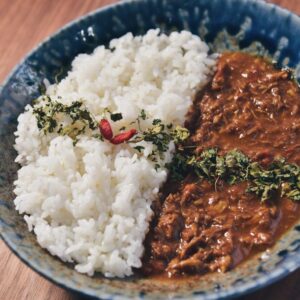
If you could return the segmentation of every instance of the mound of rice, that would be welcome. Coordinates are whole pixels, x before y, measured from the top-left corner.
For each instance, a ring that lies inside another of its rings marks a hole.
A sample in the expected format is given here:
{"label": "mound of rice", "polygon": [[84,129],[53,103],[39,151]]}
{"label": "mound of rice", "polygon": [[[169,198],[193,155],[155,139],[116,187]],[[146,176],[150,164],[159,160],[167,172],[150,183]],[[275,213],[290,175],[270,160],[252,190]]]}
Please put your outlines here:
{"label": "mound of rice", "polygon": [[[29,104],[19,118],[15,147],[18,152],[16,161],[22,165],[15,183],[15,205],[19,213],[23,214],[28,226],[36,235],[38,243],[53,255],[57,256],[64,261],[73,262],[77,271],[91,275],[97,270],[105,275],[122,277],[132,274],[132,268],[140,268],[143,251],[143,243],[152,213],[150,206],[167,176],[167,170],[163,168],[156,170],[153,162],[146,158],[152,151],[152,144],[140,142],[145,148],[144,154],[139,154],[128,143],[116,146],[92,137],[92,131],[81,136],[75,147],[71,138],[53,133],[45,135],[38,130],[35,117],[32,113],[32,108]],[[47,88],[47,93],[53,99],[68,105],[80,98],[90,112],[99,120],[105,107],[114,112],[122,112],[123,119],[112,124],[115,130],[134,121],[143,108],[150,118],[143,123],[144,127],[150,126],[152,118],[160,118],[164,123],[183,124],[185,115],[191,103],[193,94],[196,88],[205,84],[214,65],[214,60],[208,56],[208,46],[197,37],[188,32],[174,32],[170,36],[159,34],[159,30],[149,30],[145,36],[133,37],[130,33],[118,39],[112,40],[108,49],[102,46],[96,48],[91,55],[81,54],[73,60],[72,69],[64,80]],[[162,163],[170,161],[174,147],[171,143]]]}

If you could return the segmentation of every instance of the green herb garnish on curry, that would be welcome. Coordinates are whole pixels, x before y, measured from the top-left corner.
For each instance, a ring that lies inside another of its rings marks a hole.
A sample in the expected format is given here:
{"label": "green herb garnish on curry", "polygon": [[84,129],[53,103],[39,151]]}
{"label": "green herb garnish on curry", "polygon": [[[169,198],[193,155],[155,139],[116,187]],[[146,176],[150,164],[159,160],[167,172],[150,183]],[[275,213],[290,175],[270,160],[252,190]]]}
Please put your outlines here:
{"label": "green herb garnish on curry", "polygon": [[[173,129],[173,124],[164,125],[160,119],[155,119],[151,122],[153,126],[144,131],[138,133],[127,142],[132,144],[144,141],[152,143],[155,147],[155,151],[148,157],[156,162],[156,155],[162,156],[168,149],[171,141],[178,145],[178,149],[171,163],[165,165],[170,171],[170,176],[174,179],[183,179],[188,173],[193,172],[201,179],[206,179],[214,182],[221,180],[231,185],[239,182],[246,181],[250,183],[246,191],[254,193],[263,201],[267,200],[275,193],[281,192],[281,196],[286,196],[291,199],[296,200],[300,200],[300,167],[295,164],[288,164],[283,158],[277,159],[266,169],[262,168],[257,162],[253,162],[241,152],[237,150],[230,151],[223,156],[219,155],[216,148],[205,149],[199,156],[193,155],[189,155],[182,143],[187,140],[190,134],[188,129],[177,126]],[[56,101],[52,101],[50,97],[45,97],[43,105],[38,106],[33,109],[33,112],[36,117],[38,128],[45,133],[52,133],[55,131],[60,135],[68,135],[76,141],[78,136],[84,133],[86,129],[94,130],[98,127],[98,123],[95,118],[84,106],[82,101],[77,101],[68,106]],[[59,114],[63,114],[70,118],[70,124],[65,125],[59,122]],[[113,123],[122,119],[122,113],[110,113],[110,117]],[[141,120],[146,120],[146,112],[143,110],[136,120],[140,124]],[[134,149],[141,153],[145,148],[142,146],[133,146]],[[103,139],[100,133],[96,133],[93,137]],[[157,168],[161,167],[158,163]]]}
{"label": "green herb garnish on curry", "polygon": [[279,193],[283,197],[285,196],[296,201],[300,200],[300,169],[299,165],[287,163],[283,158],[277,159],[265,170],[258,162],[253,162],[241,152],[237,150],[230,151],[224,155],[218,155],[217,149],[211,148],[203,151],[199,157],[178,152],[175,155],[172,162],[167,166],[171,171],[171,177],[178,180],[182,179],[193,171],[200,179],[206,179],[212,182],[216,182],[221,179],[227,184],[232,185],[246,180],[249,184],[247,191],[255,194],[263,201],[271,199],[274,194]]}

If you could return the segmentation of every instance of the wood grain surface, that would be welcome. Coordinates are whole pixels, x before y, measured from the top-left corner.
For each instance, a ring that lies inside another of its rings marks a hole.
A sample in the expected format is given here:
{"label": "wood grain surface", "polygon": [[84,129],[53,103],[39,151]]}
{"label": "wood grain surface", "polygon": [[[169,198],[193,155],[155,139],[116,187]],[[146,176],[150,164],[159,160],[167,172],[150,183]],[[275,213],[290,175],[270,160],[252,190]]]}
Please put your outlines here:
{"label": "wood grain surface", "polygon": [[[71,20],[99,7],[115,2],[117,0],[0,0],[0,83],[17,62],[33,47],[46,37]],[[36,300],[70,300],[81,299],[80,296],[72,294],[52,284],[34,272],[22,263],[18,258],[14,256],[2,241],[0,241],[0,300],[21,300],[25,299]],[[300,269],[279,282],[259,291],[239,299],[240,300],[300,300]],[[293,11],[300,15],[300,0],[272,0],[268,1],[275,3]]]}

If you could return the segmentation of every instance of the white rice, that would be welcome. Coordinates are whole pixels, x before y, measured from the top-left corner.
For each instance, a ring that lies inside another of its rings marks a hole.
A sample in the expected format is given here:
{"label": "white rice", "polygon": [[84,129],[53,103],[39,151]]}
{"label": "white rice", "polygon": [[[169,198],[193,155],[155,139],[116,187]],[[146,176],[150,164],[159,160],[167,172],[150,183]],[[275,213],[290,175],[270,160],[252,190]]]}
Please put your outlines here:
{"label": "white rice", "polygon": [[[71,138],[55,134],[45,135],[38,130],[35,118],[32,113],[32,107],[28,104],[24,113],[19,116],[15,147],[19,154],[15,160],[22,165],[15,183],[15,205],[19,213],[23,214],[28,226],[36,235],[38,243],[44,248],[64,261],[73,262],[77,271],[91,275],[97,270],[105,275],[122,277],[132,274],[132,268],[140,268],[143,251],[143,243],[152,213],[150,206],[167,177],[167,171],[163,168],[156,171],[154,163],[146,157],[152,150],[152,145],[145,142],[140,142],[145,148],[144,155],[140,155],[128,145],[124,144],[116,146],[92,137],[93,132],[89,132],[80,137],[79,141],[74,147]],[[150,30],[145,36],[133,37],[130,33],[118,39],[111,41],[109,49],[99,45],[91,55],[83,54],[77,56],[72,63],[72,69],[64,80],[47,88],[47,93],[51,98],[66,104],[81,99],[89,111],[99,120],[104,108],[108,107],[112,112],[122,112],[123,119],[112,124],[115,130],[134,121],[143,108],[151,118],[142,125],[148,128],[153,118],[159,118],[165,123],[182,124],[196,87],[205,85],[214,65],[214,60],[208,56],[208,46],[198,38],[187,31],[173,33],[169,36],[159,34],[159,30]],[[163,162],[170,161],[174,145],[171,144]]]}

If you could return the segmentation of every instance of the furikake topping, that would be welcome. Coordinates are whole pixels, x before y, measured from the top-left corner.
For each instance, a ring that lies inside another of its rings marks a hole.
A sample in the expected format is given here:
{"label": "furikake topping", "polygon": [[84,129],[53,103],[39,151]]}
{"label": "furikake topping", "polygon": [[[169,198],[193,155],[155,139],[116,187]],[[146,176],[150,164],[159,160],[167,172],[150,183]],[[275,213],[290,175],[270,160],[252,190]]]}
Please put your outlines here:
{"label": "furikake topping", "polygon": [[[223,155],[218,155],[218,151],[214,148],[206,149],[199,155],[189,154],[184,143],[190,134],[188,129],[170,124],[164,125],[160,119],[153,119],[151,127],[141,131],[141,122],[147,119],[146,113],[143,109],[135,121],[130,124],[138,124],[139,130],[132,129],[124,133],[125,127],[120,129],[121,133],[117,134],[113,139],[119,139],[113,144],[118,144],[124,142],[131,144],[135,144],[144,141],[154,144],[154,149],[148,158],[155,162],[155,168],[157,169],[161,167],[158,161],[158,157],[163,158],[165,152],[169,150],[170,141],[174,143],[177,147],[177,151],[174,156],[172,162],[165,165],[169,170],[171,178],[178,180],[182,180],[187,174],[192,173],[196,174],[200,179],[206,179],[216,184],[220,179],[230,185],[245,181],[250,182],[247,191],[255,194],[263,201],[269,199],[276,193],[294,200],[300,200],[300,166],[288,163],[282,158],[275,160],[266,170],[256,162],[253,162],[241,152],[237,150],[233,150]],[[65,105],[57,101],[53,101],[49,96],[43,96],[42,101],[38,102],[41,105],[34,105],[33,112],[36,118],[38,128],[45,134],[55,132],[60,135],[69,135],[74,141],[74,145],[78,140],[78,136],[84,133],[87,129],[94,130],[100,126],[93,115],[85,108],[82,101],[77,101],[73,102],[69,105]],[[104,113],[108,112],[112,121],[117,122],[123,118],[121,113],[112,113],[106,109]],[[145,147],[141,145],[137,145],[132,147],[139,153],[143,153]],[[103,135],[97,132],[93,137],[103,140]],[[59,122],[66,116],[69,118],[69,122]],[[129,138],[127,136],[132,130],[136,130],[134,134],[131,134]]]}
{"label": "furikake topping", "polygon": [[[95,116],[87,110],[82,101],[73,101],[70,105],[66,105],[60,102],[53,100],[48,96],[44,96],[39,99],[35,106],[34,104],[33,113],[36,118],[38,128],[45,134],[54,132],[60,135],[67,135],[73,139],[75,145],[78,140],[78,136],[84,133],[88,129],[94,130],[99,127],[100,132],[94,133],[92,136],[101,140],[106,139],[101,130],[101,122],[105,121],[112,132],[111,127],[107,119],[101,119],[100,122],[96,121]],[[162,157],[164,152],[166,152],[169,148],[169,144],[171,141],[178,142],[182,142],[190,135],[187,129],[177,126],[173,131],[172,124],[164,125],[160,119],[154,119],[152,123],[153,126],[144,131],[141,130],[140,124],[147,118],[145,110],[141,110],[141,111],[137,118],[130,125],[137,124],[140,130],[136,135],[134,139],[129,139],[125,131],[125,127],[119,128],[121,133],[116,135],[114,139],[118,139],[117,144],[124,142],[133,143],[144,141],[152,143],[155,147],[155,149],[151,155],[152,160],[156,160],[155,156],[158,155]],[[112,121],[116,122],[123,119],[122,113],[113,113],[108,109],[104,109],[103,115],[109,114]],[[132,148],[141,153],[145,147],[138,145]],[[70,121],[66,122],[65,117]],[[133,130],[132,128],[128,132]]]}
{"label": "furikake topping", "polygon": [[171,163],[166,166],[170,169],[170,174],[174,179],[181,180],[189,173],[194,173],[201,179],[206,179],[215,183],[220,179],[230,185],[245,181],[249,182],[247,192],[254,193],[263,201],[271,198],[275,195],[285,196],[293,200],[300,201],[300,166],[288,163],[282,158],[277,159],[265,170],[258,162],[253,162],[241,152],[237,150],[233,150],[222,156],[218,154],[217,149],[211,148],[203,151],[199,156],[191,155],[187,155],[181,151],[176,153]]}
{"label": "furikake topping", "polygon": [[[60,135],[68,135],[76,142],[79,135],[85,132],[85,130],[89,128],[89,129],[93,130],[97,128],[98,124],[92,115],[84,106],[82,101],[75,101],[68,105],[63,104],[57,101],[52,100],[49,96],[43,96],[40,102],[37,102],[42,105],[35,105],[33,109],[33,113],[36,118],[38,127],[44,134],[56,132]],[[69,118],[69,122],[59,122],[61,116],[66,116]]]}
{"label": "furikake topping", "polygon": [[123,117],[121,113],[111,113],[110,116],[111,120],[114,122],[121,120]]}
{"label": "furikake topping", "polygon": [[[163,153],[170,149],[169,148],[170,143],[172,140],[175,144],[179,144],[183,142],[189,137],[189,133],[188,129],[178,126],[177,125],[174,129],[172,124],[164,125],[160,119],[154,119],[152,122],[152,127],[140,132],[133,139],[128,142],[131,143],[137,143],[143,141],[150,142],[155,146],[153,151],[148,157],[153,161],[157,161],[157,155],[163,158]],[[143,152],[141,151],[145,148],[140,146],[133,147],[139,152]],[[139,115],[145,120],[146,116],[144,112]],[[138,117],[138,122],[140,122],[139,119]]]}

